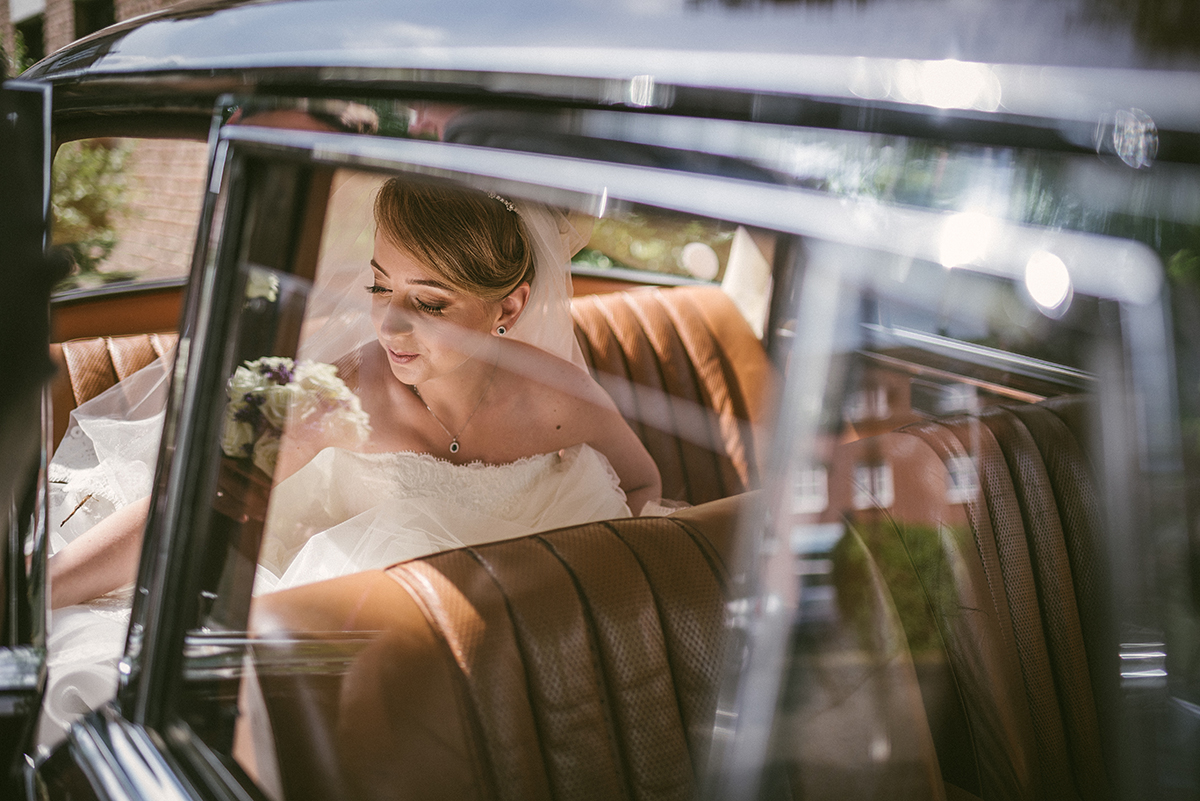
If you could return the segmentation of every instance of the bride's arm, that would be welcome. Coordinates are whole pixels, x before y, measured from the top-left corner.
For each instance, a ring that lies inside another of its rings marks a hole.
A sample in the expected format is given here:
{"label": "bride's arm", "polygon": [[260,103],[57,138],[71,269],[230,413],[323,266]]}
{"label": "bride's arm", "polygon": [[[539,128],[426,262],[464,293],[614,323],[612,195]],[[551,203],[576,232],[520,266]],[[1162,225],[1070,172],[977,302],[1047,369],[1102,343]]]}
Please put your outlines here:
{"label": "bride's arm", "polygon": [[630,509],[635,516],[640,515],[647,501],[662,499],[661,476],[657,466],[643,444],[622,416],[608,393],[588,374],[572,366],[568,366],[572,379],[563,385],[573,384],[567,393],[582,402],[582,407],[576,407],[570,415],[572,426],[582,424],[582,440],[605,456],[616,473]]}
{"label": "bride's arm", "polygon": [[136,577],[143,533],[148,515],[150,500],[148,496],[121,508],[81,535],[48,560],[52,610],[90,600],[132,582]]}
{"label": "bride's arm", "polygon": [[628,506],[635,516],[640,514],[647,501],[662,499],[661,476],[655,463],[641,442],[618,413],[614,410],[599,424],[596,438],[589,444],[605,455],[619,478],[621,486],[626,495]]}

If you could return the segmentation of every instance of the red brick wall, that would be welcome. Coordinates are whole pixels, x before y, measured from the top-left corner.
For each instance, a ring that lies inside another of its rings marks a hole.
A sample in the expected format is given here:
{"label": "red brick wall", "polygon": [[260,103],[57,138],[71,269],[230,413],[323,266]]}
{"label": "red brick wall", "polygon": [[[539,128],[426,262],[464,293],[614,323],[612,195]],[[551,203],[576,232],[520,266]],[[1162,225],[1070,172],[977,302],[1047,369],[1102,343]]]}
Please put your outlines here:
{"label": "red brick wall", "polygon": [[207,158],[207,143],[164,140],[139,140],[126,168],[128,212],[118,226],[120,239],[102,269],[137,272],[144,279],[183,275],[189,270],[198,219],[204,194]]}
{"label": "red brick wall", "polygon": [[[145,279],[185,274],[189,269],[197,221],[203,196],[206,162],[205,143],[140,140],[127,163],[127,176],[129,212],[120,223],[118,244],[102,269],[137,272]],[[48,55],[74,41],[74,0],[47,0],[44,15],[45,48]],[[114,0],[116,20],[128,19],[171,5],[163,0]],[[13,27],[10,20],[9,0],[0,0],[0,40],[8,53],[13,44]]]}
{"label": "red brick wall", "polygon": [[72,0],[47,0],[44,15],[45,53],[49,55],[75,40],[74,31],[75,20],[74,15],[74,6]]}
{"label": "red brick wall", "polygon": [[127,19],[167,7],[173,3],[160,0],[114,0],[115,17],[118,21]]}

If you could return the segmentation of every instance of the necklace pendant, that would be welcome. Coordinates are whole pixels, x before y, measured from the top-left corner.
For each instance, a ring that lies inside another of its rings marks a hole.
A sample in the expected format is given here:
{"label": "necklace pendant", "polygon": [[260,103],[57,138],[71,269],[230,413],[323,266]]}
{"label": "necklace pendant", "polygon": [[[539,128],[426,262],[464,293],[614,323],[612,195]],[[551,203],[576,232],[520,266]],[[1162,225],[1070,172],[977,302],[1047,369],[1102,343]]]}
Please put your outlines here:
{"label": "necklace pendant", "polygon": [[456,438],[450,444],[449,451],[453,454],[458,452],[460,447]]}

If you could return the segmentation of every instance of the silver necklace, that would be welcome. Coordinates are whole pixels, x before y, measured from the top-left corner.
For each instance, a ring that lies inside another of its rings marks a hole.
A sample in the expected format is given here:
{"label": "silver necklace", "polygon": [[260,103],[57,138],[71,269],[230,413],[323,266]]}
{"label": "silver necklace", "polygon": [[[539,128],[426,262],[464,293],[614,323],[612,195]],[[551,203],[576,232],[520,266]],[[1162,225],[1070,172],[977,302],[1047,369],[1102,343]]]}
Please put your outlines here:
{"label": "silver necklace", "polygon": [[425,407],[435,421],[451,439],[449,447],[450,453],[455,454],[460,450],[459,438],[466,429],[480,407],[493,382],[498,363],[494,361],[492,371],[476,405],[457,433],[453,433],[449,430],[423,398],[415,385],[409,385],[412,391]]}

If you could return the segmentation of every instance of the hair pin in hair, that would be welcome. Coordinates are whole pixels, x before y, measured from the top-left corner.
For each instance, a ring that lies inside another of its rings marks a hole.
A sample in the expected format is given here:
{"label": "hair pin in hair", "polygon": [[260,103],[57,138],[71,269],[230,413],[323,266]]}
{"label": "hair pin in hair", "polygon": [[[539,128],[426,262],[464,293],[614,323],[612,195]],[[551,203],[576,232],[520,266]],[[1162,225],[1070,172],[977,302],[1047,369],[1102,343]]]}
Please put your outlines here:
{"label": "hair pin in hair", "polygon": [[489,191],[486,196],[501,203],[511,212],[515,214],[518,212],[515,206],[510,200],[498,194]]}

